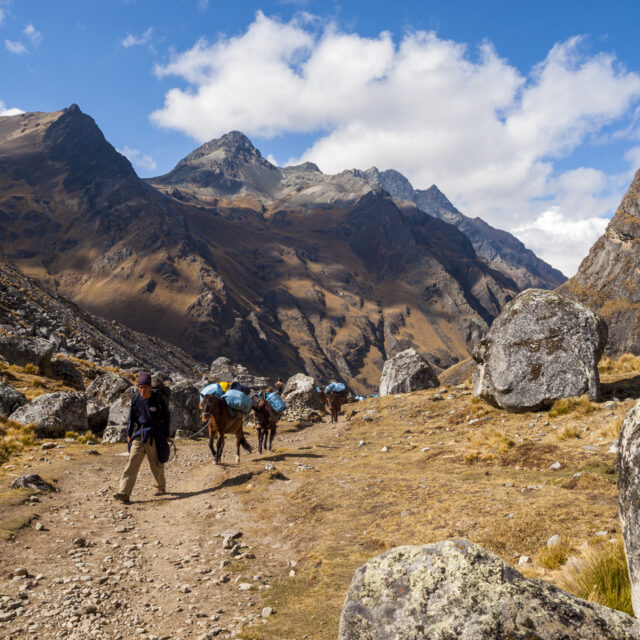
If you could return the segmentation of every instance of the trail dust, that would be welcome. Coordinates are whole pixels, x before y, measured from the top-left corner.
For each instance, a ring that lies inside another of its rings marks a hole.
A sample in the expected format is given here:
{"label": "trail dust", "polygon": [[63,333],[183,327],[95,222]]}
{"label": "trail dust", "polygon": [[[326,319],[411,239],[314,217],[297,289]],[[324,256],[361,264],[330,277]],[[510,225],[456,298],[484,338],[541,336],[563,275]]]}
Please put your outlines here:
{"label": "trail dust", "polygon": [[[150,472],[144,463],[129,507],[112,499],[125,461],[125,445],[85,445],[63,442],[51,450],[29,449],[0,469],[0,529],[11,539],[0,542],[0,630],[4,638],[153,638],[178,639],[235,637],[266,640],[335,639],[342,605],[354,570],[371,557],[401,544],[425,544],[452,537],[467,537],[517,566],[521,554],[535,559],[518,570],[554,582],[558,574],[536,563],[536,554],[551,536],[559,533],[572,554],[598,530],[618,536],[614,453],[608,451],[633,400],[595,404],[587,415],[570,411],[551,420],[547,413],[512,415],[476,401],[465,384],[348,404],[338,424],[323,422],[302,430],[286,422],[277,434],[273,452],[245,454],[234,464],[234,446],[227,446],[223,466],[214,466],[205,441],[178,441],[178,456],[167,464],[168,495],[154,497]],[[7,489],[14,475],[37,472],[60,489],[53,495]],[[16,569],[26,569],[28,576],[14,576]],[[561,470],[549,470],[558,461]]]}

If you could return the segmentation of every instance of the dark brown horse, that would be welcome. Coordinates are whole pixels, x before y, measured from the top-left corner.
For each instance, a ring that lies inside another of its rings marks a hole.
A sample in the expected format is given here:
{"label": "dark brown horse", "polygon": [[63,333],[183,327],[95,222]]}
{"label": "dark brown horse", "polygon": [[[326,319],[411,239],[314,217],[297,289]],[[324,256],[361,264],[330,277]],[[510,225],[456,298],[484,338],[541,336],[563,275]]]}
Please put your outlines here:
{"label": "dark brown horse", "polygon": [[[214,395],[206,395],[202,401],[202,422],[208,423],[209,441],[209,446],[216,464],[220,464],[226,435],[235,435],[237,444],[236,463],[239,463],[239,454],[241,445],[248,453],[253,450],[245,438],[243,431],[243,414],[235,410],[233,418],[224,399]],[[217,435],[218,441],[217,450],[214,445],[214,439]]]}
{"label": "dark brown horse", "polygon": [[341,411],[343,404],[349,401],[347,393],[341,392],[337,392],[331,391],[326,397],[326,401],[329,411],[331,415],[331,422],[338,422],[338,417]]}
{"label": "dark brown horse", "polygon": [[265,450],[272,451],[272,443],[276,433],[277,423],[277,415],[269,407],[265,398],[261,396],[254,396],[255,400],[253,407],[256,420],[258,435],[258,449],[260,455],[264,446]]}

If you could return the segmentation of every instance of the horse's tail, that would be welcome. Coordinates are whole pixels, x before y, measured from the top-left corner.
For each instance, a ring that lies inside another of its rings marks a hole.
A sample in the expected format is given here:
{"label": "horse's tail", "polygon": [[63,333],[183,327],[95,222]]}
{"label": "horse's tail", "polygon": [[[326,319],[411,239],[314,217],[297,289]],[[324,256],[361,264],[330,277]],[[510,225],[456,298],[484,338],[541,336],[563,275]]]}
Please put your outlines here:
{"label": "horse's tail", "polygon": [[249,452],[252,452],[252,448],[251,446],[246,439],[244,433],[241,438],[239,443],[242,448]]}

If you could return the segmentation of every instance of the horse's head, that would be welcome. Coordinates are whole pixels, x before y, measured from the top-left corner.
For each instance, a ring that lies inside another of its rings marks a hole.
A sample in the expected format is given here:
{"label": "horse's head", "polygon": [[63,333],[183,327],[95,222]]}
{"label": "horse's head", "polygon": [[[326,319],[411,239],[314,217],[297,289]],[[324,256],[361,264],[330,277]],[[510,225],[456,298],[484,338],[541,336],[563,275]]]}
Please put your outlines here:
{"label": "horse's head", "polygon": [[204,396],[201,402],[201,419],[203,423],[207,422],[213,417],[216,406],[216,396],[212,394]]}

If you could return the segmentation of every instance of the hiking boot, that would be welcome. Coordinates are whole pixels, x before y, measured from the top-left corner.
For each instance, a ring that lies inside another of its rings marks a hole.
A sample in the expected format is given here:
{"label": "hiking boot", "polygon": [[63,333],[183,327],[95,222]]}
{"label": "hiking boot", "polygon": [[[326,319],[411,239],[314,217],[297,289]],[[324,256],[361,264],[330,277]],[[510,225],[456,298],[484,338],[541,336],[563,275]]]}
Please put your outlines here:
{"label": "hiking boot", "polygon": [[162,489],[157,489],[154,493],[153,495],[156,496],[161,496],[166,494],[166,490]]}
{"label": "hiking boot", "polygon": [[122,492],[117,492],[119,493],[114,494],[114,498],[119,501],[120,501],[125,504],[130,504],[130,500],[128,495]]}

